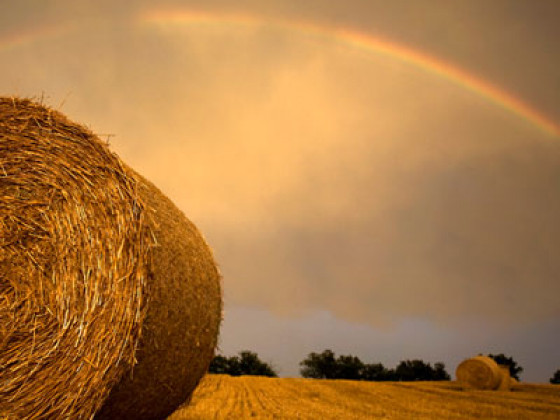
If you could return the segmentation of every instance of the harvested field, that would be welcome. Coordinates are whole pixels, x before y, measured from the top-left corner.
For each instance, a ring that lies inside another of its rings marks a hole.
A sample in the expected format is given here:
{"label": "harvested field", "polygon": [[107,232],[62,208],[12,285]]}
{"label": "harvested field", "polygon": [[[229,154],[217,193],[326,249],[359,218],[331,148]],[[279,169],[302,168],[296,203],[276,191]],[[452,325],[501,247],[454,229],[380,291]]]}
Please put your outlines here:
{"label": "harvested field", "polygon": [[194,393],[191,405],[174,413],[168,420],[221,419],[243,419],[247,418],[278,419],[469,419],[477,418],[490,419],[560,419],[560,386],[525,384],[518,384],[513,391],[487,391],[475,390],[463,391],[456,382],[366,382],[335,380],[281,379],[248,376],[232,377],[225,375],[207,375]]}

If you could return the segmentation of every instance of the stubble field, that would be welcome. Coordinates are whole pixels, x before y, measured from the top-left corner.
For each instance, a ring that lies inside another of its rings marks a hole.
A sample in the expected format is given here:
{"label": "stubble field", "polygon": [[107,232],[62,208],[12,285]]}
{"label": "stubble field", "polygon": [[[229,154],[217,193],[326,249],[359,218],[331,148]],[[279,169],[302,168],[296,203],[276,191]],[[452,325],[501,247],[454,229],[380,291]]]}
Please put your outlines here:
{"label": "stubble field", "polygon": [[207,375],[196,390],[190,405],[175,412],[168,420],[221,419],[375,419],[548,419],[560,420],[560,386],[527,384],[518,384],[513,391],[463,391],[453,382],[366,382],[335,380],[320,380],[283,378],[277,379],[251,376],[233,377],[225,375]]}

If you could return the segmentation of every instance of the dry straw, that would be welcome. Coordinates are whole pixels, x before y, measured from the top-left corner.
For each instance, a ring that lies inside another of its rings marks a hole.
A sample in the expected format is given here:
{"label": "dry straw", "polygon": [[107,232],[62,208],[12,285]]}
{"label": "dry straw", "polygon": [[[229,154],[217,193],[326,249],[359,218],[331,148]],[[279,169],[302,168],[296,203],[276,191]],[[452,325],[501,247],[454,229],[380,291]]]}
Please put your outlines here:
{"label": "dry straw", "polygon": [[[500,366],[492,358],[485,356],[477,356],[466,360],[459,364],[456,370],[456,376],[459,383],[464,389],[493,390],[510,390],[509,369],[507,366]],[[505,371],[507,369],[507,376]]]}
{"label": "dry straw", "polygon": [[70,121],[60,113],[26,99],[0,98],[0,418],[24,419],[163,419],[188,398],[207,369],[215,349],[221,316],[220,277],[210,249],[195,227],[157,188],[130,169],[89,130]]}
{"label": "dry straw", "polygon": [[498,365],[501,375],[501,379],[500,383],[497,389],[503,391],[507,391],[511,390],[512,386],[512,380],[509,366],[505,365]]}

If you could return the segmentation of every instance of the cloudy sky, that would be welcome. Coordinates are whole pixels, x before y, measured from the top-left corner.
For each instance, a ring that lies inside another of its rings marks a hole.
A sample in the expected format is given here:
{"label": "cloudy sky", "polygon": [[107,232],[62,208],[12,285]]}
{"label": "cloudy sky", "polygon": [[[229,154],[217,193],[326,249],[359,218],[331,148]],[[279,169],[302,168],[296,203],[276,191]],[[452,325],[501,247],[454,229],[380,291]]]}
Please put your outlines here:
{"label": "cloudy sky", "polygon": [[490,352],[511,354],[525,369],[521,379],[545,383],[560,366],[560,86],[558,49],[560,4],[557,0],[429,1],[336,0],[140,1],[0,0],[0,94],[37,97],[100,134],[125,161],[160,187],[198,225],[213,248],[224,277],[225,317],[220,340],[221,352],[229,356],[243,349],[255,350],[284,376],[298,376],[298,363],[310,352],[329,349],[393,367],[403,358],[445,362],[450,374],[464,357]]}

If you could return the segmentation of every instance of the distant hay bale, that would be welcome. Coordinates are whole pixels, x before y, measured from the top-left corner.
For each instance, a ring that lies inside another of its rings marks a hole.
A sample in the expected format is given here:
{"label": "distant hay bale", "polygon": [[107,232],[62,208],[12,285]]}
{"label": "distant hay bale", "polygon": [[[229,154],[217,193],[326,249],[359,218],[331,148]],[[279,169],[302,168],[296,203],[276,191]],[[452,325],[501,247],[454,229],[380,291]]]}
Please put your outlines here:
{"label": "distant hay bale", "polygon": [[129,168],[86,128],[70,121],[60,113],[26,99],[0,98],[0,418],[89,419],[95,414],[96,419],[164,419],[189,397],[213,358],[221,317],[221,299],[220,276],[210,249],[195,227],[156,187]]}
{"label": "distant hay bale", "polygon": [[485,356],[477,356],[466,360],[459,364],[456,371],[457,382],[465,389],[492,390],[497,390],[502,382],[502,372],[499,366],[492,358]]}
{"label": "distant hay bale", "polygon": [[499,364],[498,366],[500,370],[501,378],[500,383],[497,389],[503,391],[507,391],[511,390],[512,385],[510,369],[508,365],[501,365]]}
{"label": "distant hay bale", "polygon": [[511,376],[509,381],[510,385],[510,389],[513,390],[519,386],[519,382],[516,378],[512,377]]}

